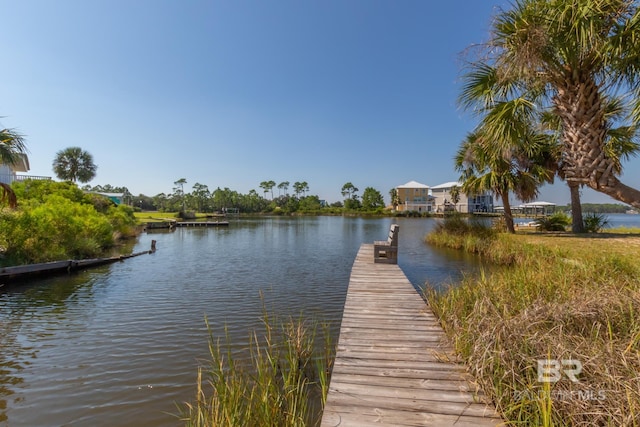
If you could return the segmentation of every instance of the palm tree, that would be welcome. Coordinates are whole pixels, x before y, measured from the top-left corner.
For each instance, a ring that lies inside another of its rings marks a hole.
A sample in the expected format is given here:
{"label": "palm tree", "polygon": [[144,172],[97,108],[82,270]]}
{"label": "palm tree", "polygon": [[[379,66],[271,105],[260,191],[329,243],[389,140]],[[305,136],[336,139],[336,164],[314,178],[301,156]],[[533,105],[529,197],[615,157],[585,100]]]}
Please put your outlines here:
{"label": "palm tree", "polygon": [[[631,127],[640,120],[640,45],[637,41],[640,36],[640,15],[637,2],[629,0],[519,0],[514,3],[512,10],[501,10],[494,21],[491,36],[477,60],[470,62],[464,78],[465,84],[461,98],[464,107],[474,109],[482,115],[504,102],[517,100],[539,112],[549,111],[558,116],[561,122],[560,141],[561,174],[576,195],[580,186],[585,185],[625,203],[640,207],[640,191],[623,184],[618,178],[622,170],[620,159],[607,144],[608,131],[616,124],[607,115],[607,99],[615,97],[626,101],[621,104],[625,119],[632,123]],[[500,122],[483,119],[485,130],[491,138],[500,135]],[[637,154],[639,147],[634,134],[623,158]]]}
{"label": "palm tree", "polygon": [[[15,165],[19,160],[21,155],[23,155],[27,152],[25,141],[23,136],[14,130],[5,128],[5,129],[0,130],[0,163],[11,165]],[[0,183],[1,192],[0,197],[0,202],[2,203],[6,202],[10,208],[15,208],[17,205],[17,199],[15,193],[9,184],[5,183]]]}
{"label": "palm tree", "polygon": [[302,183],[297,181],[293,184],[294,194],[297,196],[295,197],[299,197],[300,193],[302,193]]}
{"label": "palm tree", "polygon": [[279,190],[284,190],[284,193],[286,197],[289,186],[290,183],[288,181],[284,181],[280,183],[277,186]]}
{"label": "palm tree", "polygon": [[273,201],[273,187],[277,184],[272,180],[268,180],[270,181],[263,181],[258,185],[262,188],[266,198],[267,193],[271,190],[271,198]]}
{"label": "palm tree", "polygon": [[56,153],[56,156],[53,162],[53,168],[54,172],[59,179],[68,181],[85,183],[92,180],[96,174],[97,166],[94,164],[92,155],[88,152],[83,150],[79,147],[69,147]]}
{"label": "palm tree", "polygon": [[460,188],[456,185],[455,185],[450,189],[450,194],[451,200],[454,205],[455,212],[456,210],[457,212],[457,204],[459,203],[461,194],[460,192]]}
{"label": "palm tree", "polygon": [[400,202],[398,192],[396,188],[392,188],[389,192],[391,204],[392,205],[394,210],[396,210],[398,205],[400,204]]}
{"label": "palm tree", "polygon": [[182,202],[182,212],[184,213],[186,210],[185,199],[184,186],[187,182],[186,178],[181,178],[173,183],[177,186],[173,189],[175,195],[179,196]]}
{"label": "palm tree", "polygon": [[486,191],[493,191],[503,202],[505,222],[508,232],[516,233],[508,195],[512,192],[524,201],[531,201],[537,196],[539,187],[553,176],[553,171],[530,159],[538,157],[535,153],[523,151],[523,148],[537,147],[538,152],[542,152],[547,147],[539,141],[519,146],[515,144],[507,150],[501,149],[499,144],[489,138],[480,129],[468,135],[460,147],[455,157],[455,168],[462,173],[461,179],[463,182],[462,191],[467,194],[479,194]]}

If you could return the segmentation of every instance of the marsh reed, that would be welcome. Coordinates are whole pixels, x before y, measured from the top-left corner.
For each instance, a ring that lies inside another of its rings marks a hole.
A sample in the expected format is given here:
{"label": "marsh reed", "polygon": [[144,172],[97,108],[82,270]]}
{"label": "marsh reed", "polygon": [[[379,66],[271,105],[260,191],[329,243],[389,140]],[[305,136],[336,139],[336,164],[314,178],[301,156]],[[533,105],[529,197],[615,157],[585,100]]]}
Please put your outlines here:
{"label": "marsh reed", "polygon": [[[468,276],[442,293],[427,285],[426,296],[459,353],[467,362],[481,387],[512,426],[640,426],[640,235],[611,234],[595,236],[578,236],[567,234],[542,234],[508,235],[485,230],[478,233],[470,228],[460,231],[459,223],[452,230],[443,225],[426,238],[428,242],[475,252],[494,266],[476,276]],[[544,374],[550,363],[555,363],[551,379],[539,377],[541,362]],[[579,371],[574,382],[571,377],[573,370]]]}

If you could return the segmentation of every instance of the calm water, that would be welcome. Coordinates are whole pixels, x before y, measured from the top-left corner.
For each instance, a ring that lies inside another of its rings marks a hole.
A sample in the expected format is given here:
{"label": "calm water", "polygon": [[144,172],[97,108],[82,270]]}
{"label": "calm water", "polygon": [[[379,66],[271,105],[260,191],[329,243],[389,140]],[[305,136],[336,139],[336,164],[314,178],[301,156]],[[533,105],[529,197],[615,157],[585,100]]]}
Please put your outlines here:
{"label": "calm water", "polygon": [[[172,233],[142,234],[133,251],[149,249],[151,239],[157,240],[158,252],[101,268],[6,289],[0,287],[0,426],[172,426],[181,424],[173,415],[177,412],[175,404],[191,400],[195,389],[197,367],[207,356],[207,333],[204,322],[206,316],[215,333],[221,334],[226,324],[231,338],[240,345],[246,343],[249,329],[259,327],[263,303],[258,295],[263,291],[265,304],[269,310],[283,315],[304,313],[331,321],[337,333],[352,263],[361,243],[385,238],[392,220],[332,217],[270,218],[236,220],[226,229],[179,229]],[[421,286],[426,280],[438,286],[478,267],[475,258],[453,251],[432,249],[421,240],[436,222],[432,219],[397,219],[401,227],[399,264],[414,285]]]}

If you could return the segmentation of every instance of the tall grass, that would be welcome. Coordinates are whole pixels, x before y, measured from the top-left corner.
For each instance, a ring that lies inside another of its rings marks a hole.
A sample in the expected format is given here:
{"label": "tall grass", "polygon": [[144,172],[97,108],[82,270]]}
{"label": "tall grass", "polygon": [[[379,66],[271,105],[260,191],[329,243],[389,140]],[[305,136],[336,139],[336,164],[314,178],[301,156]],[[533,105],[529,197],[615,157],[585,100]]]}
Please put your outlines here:
{"label": "tall grass", "polygon": [[[507,265],[465,279],[445,292],[427,289],[428,299],[459,352],[466,360],[481,387],[512,426],[575,426],[579,425],[640,426],[640,262],[640,236],[627,238],[626,244],[618,239],[595,239],[563,236],[499,235],[473,245],[481,256]],[[539,382],[537,361],[548,360],[578,360],[583,366],[577,382],[573,382],[565,375],[557,382]],[[447,233],[439,229],[439,242],[446,241]],[[454,242],[459,242],[461,236],[448,236]],[[428,242],[436,241],[429,235]]]}
{"label": "tall grass", "polygon": [[227,335],[224,342],[210,334],[209,347],[210,358],[209,365],[198,370],[196,397],[194,401],[184,404],[181,410],[181,418],[187,426],[310,426],[319,425],[329,383],[328,379],[334,354],[328,326],[317,321],[290,318],[284,321],[264,315],[265,331],[260,337],[255,331],[250,334],[248,345],[248,358],[235,353]]}

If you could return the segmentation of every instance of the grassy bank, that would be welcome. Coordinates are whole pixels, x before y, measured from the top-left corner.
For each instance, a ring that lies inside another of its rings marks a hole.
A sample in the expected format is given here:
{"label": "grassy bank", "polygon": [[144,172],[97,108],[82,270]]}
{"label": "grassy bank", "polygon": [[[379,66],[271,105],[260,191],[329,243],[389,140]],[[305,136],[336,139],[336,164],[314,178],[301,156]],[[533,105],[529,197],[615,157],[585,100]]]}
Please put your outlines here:
{"label": "grassy bank", "polygon": [[[468,277],[444,293],[426,290],[430,303],[460,353],[468,363],[481,386],[506,419],[519,426],[581,425],[640,425],[640,241],[640,235],[611,233],[578,237],[566,234],[539,234],[507,235],[481,230],[440,227],[426,238],[430,243],[468,250],[493,263],[503,264],[475,277]],[[572,369],[576,371],[575,381],[571,380]],[[547,362],[539,369],[538,360]],[[547,365],[556,361],[563,365]]]}
{"label": "grassy bank", "polygon": [[210,363],[198,371],[196,396],[194,401],[184,404],[181,410],[181,420],[188,426],[200,427],[219,426],[279,426],[286,427],[319,425],[329,382],[328,377],[334,357],[328,327],[316,321],[311,321],[300,318],[281,321],[264,315],[265,331],[260,335],[254,331],[250,336],[247,346],[249,355],[233,353],[230,341],[210,336]]}

